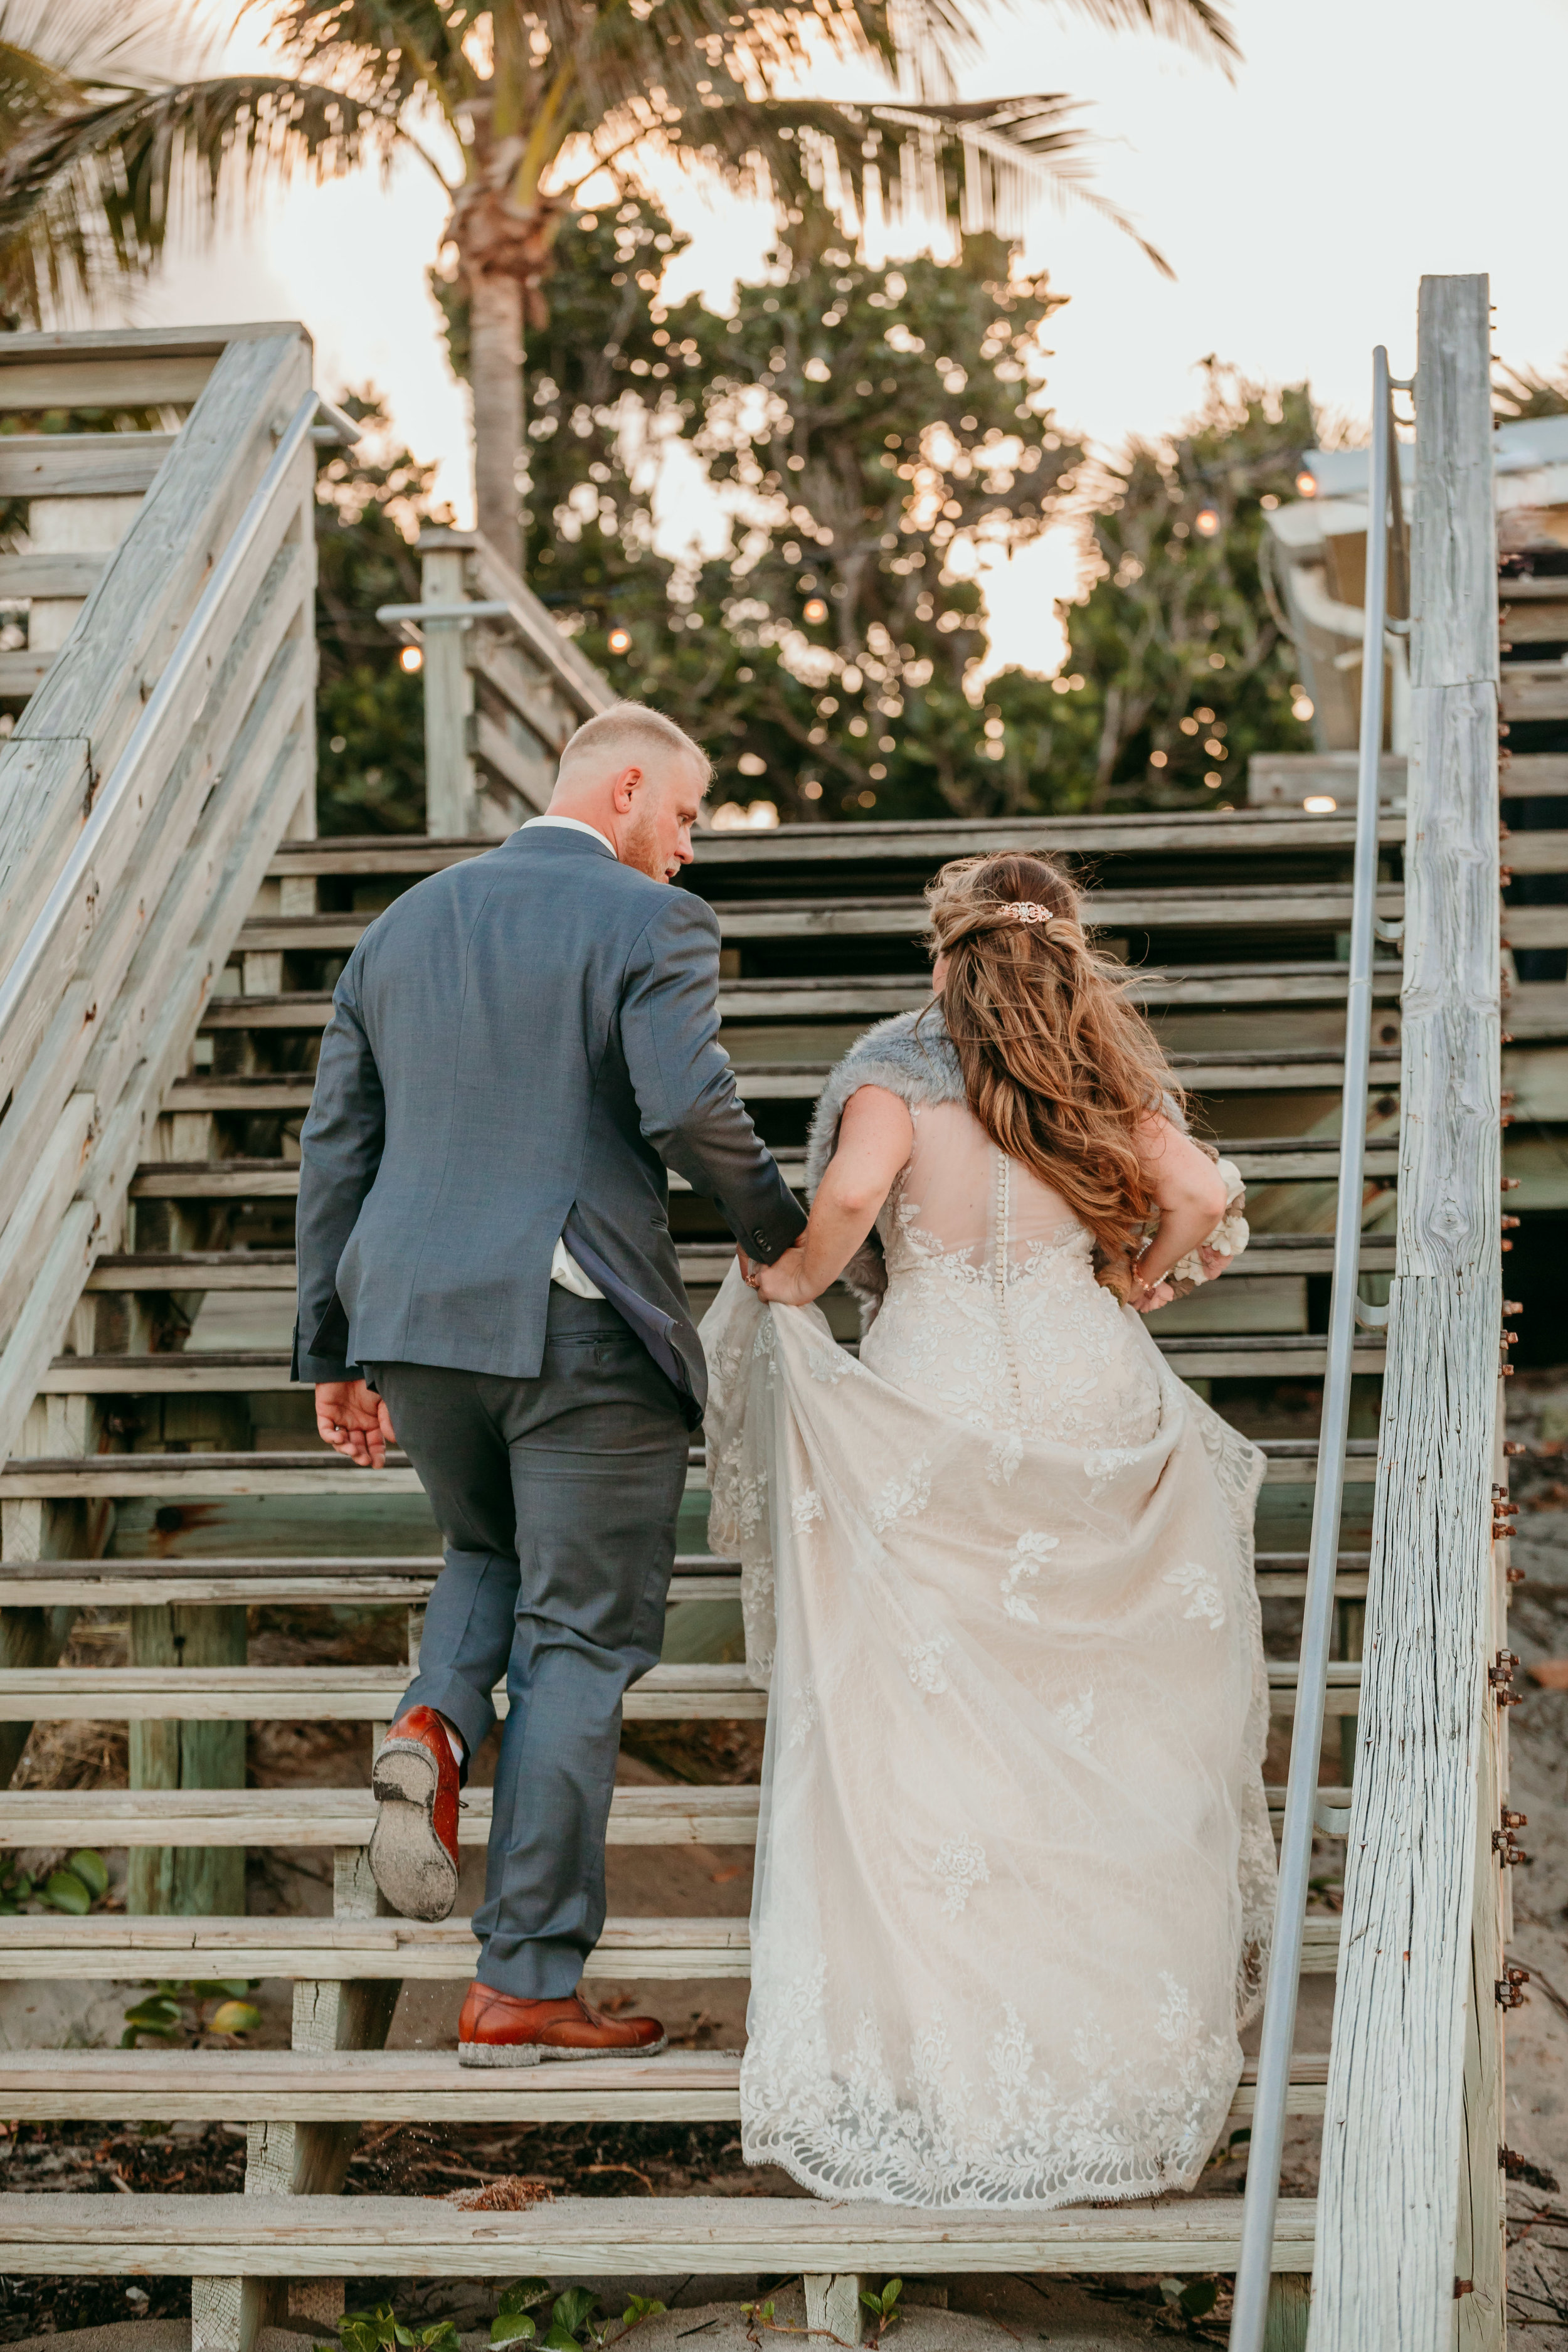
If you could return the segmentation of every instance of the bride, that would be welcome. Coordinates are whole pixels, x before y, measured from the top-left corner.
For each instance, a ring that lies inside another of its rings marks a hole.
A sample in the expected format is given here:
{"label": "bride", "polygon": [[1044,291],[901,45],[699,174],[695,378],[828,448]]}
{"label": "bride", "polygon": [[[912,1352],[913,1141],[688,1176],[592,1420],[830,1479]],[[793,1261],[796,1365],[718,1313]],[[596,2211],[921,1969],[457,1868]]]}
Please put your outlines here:
{"label": "bride", "polygon": [[[821,2194],[937,2208],[1131,2199],[1193,2187],[1226,2116],[1242,2067],[1237,2032],[1260,2000],[1274,1867],[1260,1770],[1268,1718],[1250,1526],[1262,1457],[1166,1369],[1140,1314],[1221,1267],[1246,1239],[1237,1179],[1188,1139],[1155,1038],[1081,930],[1073,887],[1049,860],[1019,852],[950,863],[927,892],[937,948],[932,1005],[870,1029],[829,1077],[810,1138],[811,1218],[801,1244],[773,1268],[732,1267],[706,1321],[713,1545],[741,1559],[750,1664],[772,1686],[752,1928],[752,1981],[742,2082],[743,2150]],[[815,1300],[843,1273],[862,1297],[859,1359],[837,1344]]]}

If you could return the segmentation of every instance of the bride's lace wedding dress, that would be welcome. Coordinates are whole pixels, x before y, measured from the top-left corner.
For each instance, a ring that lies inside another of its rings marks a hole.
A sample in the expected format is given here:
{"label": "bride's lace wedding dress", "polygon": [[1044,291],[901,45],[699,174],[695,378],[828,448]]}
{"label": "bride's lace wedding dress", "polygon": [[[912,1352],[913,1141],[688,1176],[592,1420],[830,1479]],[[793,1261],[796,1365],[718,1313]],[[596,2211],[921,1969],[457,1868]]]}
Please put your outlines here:
{"label": "bride's lace wedding dress", "polygon": [[821,2193],[919,2206],[1035,2205],[1144,2196],[1193,2185],[1224,2121],[1241,2071],[1237,2031],[1260,1997],[1275,1865],[1260,1774],[1268,1706],[1250,1543],[1261,1456],[1167,1370],[1142,1318],[1095,1282],[1089,1236],[1054,1192],[996,1150],[962,1101],[914,1103],[914,1149],[879,1218],[888,1291],[857,1359],[835,1343],[821,1311],[763,1306],[732,1268],[702,1328],[713,1382],[708,1414],[714,1546],[742,1559],[750,1663],[772,1685],[752,1925],[752,1984],[742,2084],[743,2149]]}

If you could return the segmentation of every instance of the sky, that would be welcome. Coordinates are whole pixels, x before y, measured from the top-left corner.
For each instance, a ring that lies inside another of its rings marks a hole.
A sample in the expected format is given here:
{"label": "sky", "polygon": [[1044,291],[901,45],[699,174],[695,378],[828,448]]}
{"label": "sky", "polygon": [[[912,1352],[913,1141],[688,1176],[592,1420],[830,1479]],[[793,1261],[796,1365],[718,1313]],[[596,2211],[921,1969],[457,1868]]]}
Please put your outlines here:
{"label": "sky", "polygon": [[[980,53],[963,76],[965,97],[1070,91],[1100,140],[1096,181],[1162,249],[1176,275],[1162,279],[1135,245],[1081,205],[1042,213],[1026,257],[1070,299],[1051,321],[1050,385],[1061,425],[1112,455],[1131,436],[1157,438],[1196,403],[1205,353],[1273,383],[1309,379],[1319,400],[1351,424],[1366,413],[1373,344],[1386,342],[1396,376],[1414,366],[1416,291],[1423,273],[1490,271],[1500,357],[1550,369],[1568,352],[1568,287],[1562,260],[1560,93],[1568,81],[1568,0],[1321,0],[1310,11],[1275,0],[1233,0],[1242,60],[1231,77],[1165,40],[1104,34],[1061,0],[1018,0],[985,16]],[[447,202],[423,165],[405,158],[385,181],[377,168],[319,190],[301,184],[201,252],[182,253],[135,304],[142,324],[298,317],[316,338],[318,380],[328,393],[375,384],[416,457],[439,463],[438,489],[470,519],[463,394],[449,374],[423,274],[437,247]],[[1053,669],[1062,644],[1052,600],[1074,592],[1079,555],[1066,529],[998,568],[985,583],[994,636],[992,664]],[[699,291],[721,310],[737,276],[755,271],[767,240],[762,212],[677,189],[670,208],[693,239],[671,291]]]}

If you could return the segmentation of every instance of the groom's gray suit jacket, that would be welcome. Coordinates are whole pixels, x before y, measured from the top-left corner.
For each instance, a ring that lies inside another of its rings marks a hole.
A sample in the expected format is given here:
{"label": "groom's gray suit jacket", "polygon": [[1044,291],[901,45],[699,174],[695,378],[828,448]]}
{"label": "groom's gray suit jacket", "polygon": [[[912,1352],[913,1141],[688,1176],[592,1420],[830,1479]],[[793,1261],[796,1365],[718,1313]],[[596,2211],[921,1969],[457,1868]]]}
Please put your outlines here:
{"label": "groom's gray suit jacket", "polygon": [[344,1379],[366,1363],[405,1361],[530,1379],[541,1373],[553,1248],[559,1237],[677,1384],[694,1422],[706,1398],[705,1367],[668,1225],[667,1166],[714,1201],[747,1254],[771,1264],[804,1226],[805,1215],[737,1098],[730,1061],[717,1042],[720,924],[703,900],[628,867],[584,833],[538,826],[416,885],[369,926],[339,981],[301,1143],[294,1378],[304,1382]]}

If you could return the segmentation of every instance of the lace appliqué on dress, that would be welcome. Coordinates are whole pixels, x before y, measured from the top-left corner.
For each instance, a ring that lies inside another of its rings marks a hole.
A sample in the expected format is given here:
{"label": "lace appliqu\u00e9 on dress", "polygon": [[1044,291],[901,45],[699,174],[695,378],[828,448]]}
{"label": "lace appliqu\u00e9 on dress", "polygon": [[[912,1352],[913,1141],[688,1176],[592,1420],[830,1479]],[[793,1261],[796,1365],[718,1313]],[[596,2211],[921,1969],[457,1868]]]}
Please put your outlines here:
{"label": "lace appliqu\u00e9 on dress", "polygon": [[1226,1623],[1226,1614],[1218,1583],[1213,1573],[1200,1563],[1189,1561],[1166,1570],[1162,1581],[1177,1588],[1189,1601],[1183,1613],[1185,1619],[1205,1621],[1216,1631]]}
{"label": "lace appliqu\u00e9 on dress", "polygon": [[1019,1589],[1022,1580],[1037,1578],[1042,1562],[1059,1548],[1060,1538],[1037,1531],[1026,1531],[1018,1538],[1013,1559],[1001,1581],[1004,1612],[1008,1617],[1028,1623],[1038,1623],[1038,1614]]}
{"label": "lace appliqu\u00e9 on dress", "polygon": [[942,1906],[944,1916],[958,1917],[965,1910],[971,1891],[976,1885],[989,1883],[990,1875],[984,1850],[973,1837],[966,1834],[945,1842],[937,1853],[931,1868],[945,1888]]}

